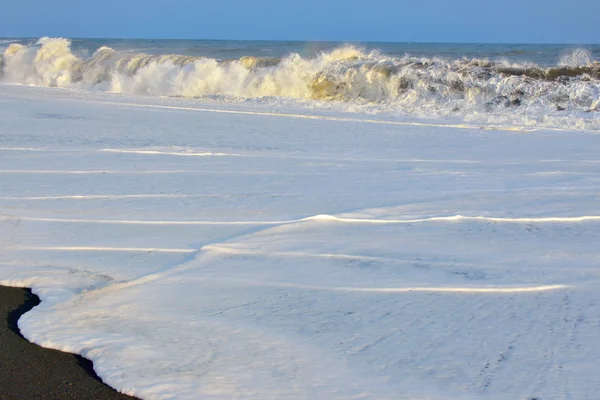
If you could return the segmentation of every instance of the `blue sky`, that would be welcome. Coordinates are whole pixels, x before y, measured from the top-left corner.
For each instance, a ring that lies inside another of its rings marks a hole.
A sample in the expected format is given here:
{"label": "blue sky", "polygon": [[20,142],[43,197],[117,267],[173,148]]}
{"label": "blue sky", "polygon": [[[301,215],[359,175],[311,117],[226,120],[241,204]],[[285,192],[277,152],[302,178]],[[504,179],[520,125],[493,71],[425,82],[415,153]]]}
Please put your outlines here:
{"label": "blue sky", "polygon": [[221,0],[202,1],[184,0],[161,1],[153,0],[110,0],[89,2],[81,0],[9,0],[2,7],[2,21],[0,25],[0,36],[27,36],[161,38],[221,39],[384,41],[543,43],[600,43],[600,0],[508,0],[500,1],[478,0],[343,1],[339,0],[306,0],[302,1],[270,0],[247,0],[243,1]]}

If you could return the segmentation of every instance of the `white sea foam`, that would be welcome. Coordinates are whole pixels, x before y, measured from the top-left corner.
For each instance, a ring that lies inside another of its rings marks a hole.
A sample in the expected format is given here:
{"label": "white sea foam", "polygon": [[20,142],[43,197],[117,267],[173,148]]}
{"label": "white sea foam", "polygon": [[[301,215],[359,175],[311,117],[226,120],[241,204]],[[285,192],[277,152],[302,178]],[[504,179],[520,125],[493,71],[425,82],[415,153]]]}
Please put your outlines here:
{"label": "white sea foam", "polygon": [[594,60],[593,59],[590,51],[586,49],[577,48],[566,54],[562,56],[559,62],[559,66],[576,67],[581,67],[593,64]]}
{"label": "white sea foam", "polygon": [[3,82],[155,95],[186,97],[216,95],[244,98],[276,97],[296,99],[314,104],[333,101],[349,104],[348,108],[375,109],[391,112],[409,113],[422,117],[464,118],[468,121],[532,125],[578,129],[600,129],[600,63],[593,60],[590,52],[584,49],[576,49],[563,57],[557,66],[515,65],[487,60],[467,59],[450,61],[436,58],[394,58],[348,46],[321,53],[312,58],[305,58],[295,53],[283,58],[245,56],[233,61],[182,55],[150,55],[116,51],[108,47],[100,47],[89,59],[74,56],[68,39],[41,38],[36,45],[29,46],[13,43],[5,51],[1,61]]}
{"label": "white sea foam", "polygon": [[200,110],[196,99],[150,98],[141,96],[5,85],[0,86],[0,284],[31,287],[43,302],[18,320],[24,337],[42,346],[78,353],[92,360],[99,376],[109,385],[143,399],[348,400],[428,399],[443,400],[565,398],[596,400],[600,392],[598,330],[600,232],[597,134],[549,130],[515,131],[467,129],[463,124],[412,124],[317,110],[271,109],[255,102],[231,105],[214,102]]}

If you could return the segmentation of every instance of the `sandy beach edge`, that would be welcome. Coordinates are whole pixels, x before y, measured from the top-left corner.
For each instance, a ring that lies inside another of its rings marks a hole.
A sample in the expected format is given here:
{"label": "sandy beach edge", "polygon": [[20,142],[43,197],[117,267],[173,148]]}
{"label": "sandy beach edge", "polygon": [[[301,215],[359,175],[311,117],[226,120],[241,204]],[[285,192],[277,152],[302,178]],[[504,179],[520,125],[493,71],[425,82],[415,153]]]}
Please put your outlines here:
{"label": "sandy beach edge", "polygon": [[100,400],[109,399],[131,400],[135,398],[120,393],[103,383],[94,371],[92,362],[80,356],[55,350],[43,348],[32,343],[23,338],[19,331],[17,322],[21,315],[27,312],[40,303],[40,299],[27,288],[20,288],[0,286],[0,317],[3,321],[0,327],[0,399],[10,400],[15,399],[67,399],[96,399]]}

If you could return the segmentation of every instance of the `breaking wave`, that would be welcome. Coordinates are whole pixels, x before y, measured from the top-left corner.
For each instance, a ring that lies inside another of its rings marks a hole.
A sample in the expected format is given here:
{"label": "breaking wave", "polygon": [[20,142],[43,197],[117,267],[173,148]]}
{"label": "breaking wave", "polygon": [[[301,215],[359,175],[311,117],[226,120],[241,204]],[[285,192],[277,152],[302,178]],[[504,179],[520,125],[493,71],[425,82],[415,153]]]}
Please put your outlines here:
{"label": "breaking wave", "polygon": [[143,94],[190,97],[221,95],[244,98],[255,98],[269,96],[308,100],[343,102],[426,117],[455,117],[477,122],[514,123],[583,129],[600,130],[600,64],[583,48],[566,55],[554,66],[544,67],[533,64],[519,64],[481,59],[446,60],[441,58],[389,57],[350,46],[342,47],[307,59],[295,54],[280,58],[254,57],[248,56],[233,60],[220,60],[196,56],[131,54],[116,51],[108,47],[101,47],[90,57],[79,57],[71,51],[71,41],[64,39],[42,38],[36,44],[29,46],[11,42],[0,58],[0,78],[1,82]]}

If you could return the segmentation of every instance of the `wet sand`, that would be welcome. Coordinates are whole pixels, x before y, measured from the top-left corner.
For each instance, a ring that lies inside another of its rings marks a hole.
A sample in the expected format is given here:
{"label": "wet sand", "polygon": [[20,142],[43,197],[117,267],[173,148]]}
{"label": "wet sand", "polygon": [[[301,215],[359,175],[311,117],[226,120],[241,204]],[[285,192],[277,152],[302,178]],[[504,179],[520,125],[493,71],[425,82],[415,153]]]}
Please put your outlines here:
{"label": "wet sand", "polygon": [[121,394],[103,383],[94,371],[92,362],[79,356],[54,350],[42,348],[25,340],[19,333],[17,322],[20,316],[39,304],[39,298],[26,289],[0,286],[0,317],[2,321],[0,328],[0,399],[4,400],[31,399],[49,400],[76,399],[80,400],[91,399],[103,400],[108,399],[131,400],[135,398]]}

